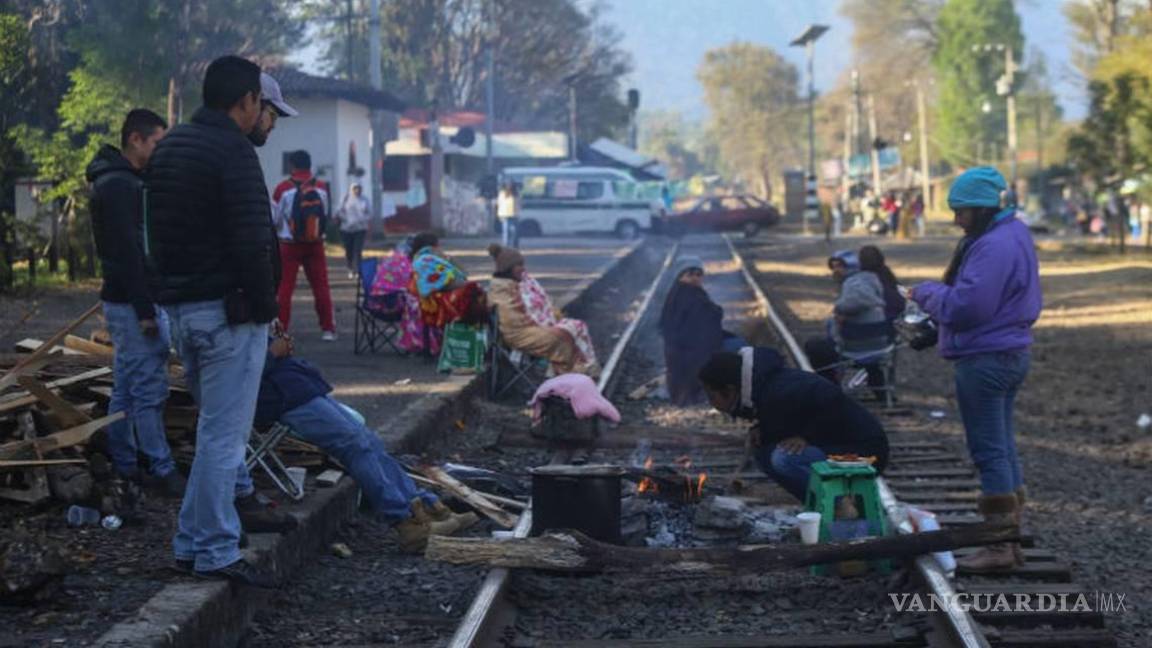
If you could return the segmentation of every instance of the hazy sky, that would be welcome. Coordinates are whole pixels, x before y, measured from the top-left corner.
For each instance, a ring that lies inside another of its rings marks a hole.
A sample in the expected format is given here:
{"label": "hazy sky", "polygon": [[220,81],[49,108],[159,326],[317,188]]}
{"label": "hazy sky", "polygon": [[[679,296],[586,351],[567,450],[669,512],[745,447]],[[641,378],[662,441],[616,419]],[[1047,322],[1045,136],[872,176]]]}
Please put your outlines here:
{"label": "hazy sky", "polygon": [[[830,87],[842,71],[851,67],[851,23],[838,13],[840,0],[607,0],[606,19],[622,32],[624,48],[632,53],[635,70],[628,82],[642,92],[642,109],[672,109],[696,119],[706,114],[701,88],[694,75],[705,51],[738,40],[771,46],[801,67],[804,63],[803,49],[787,46],[810,22],[828,25],[832,28],[816,43],[816,90]],[[1069,28],[1061,10],[1063,0],[1017,0],[1017,10],[1022,19],[1026,51],[1038,46],[1048,58],[1049,69],[1067,118],[1080,119],[1086,112],[1086,97],[1070,71]]]}
{"label": "hazy sky", "polygon": [[[635,70],[627,82],[642,92],[642,109],[666,109],[678,111],[695,120],[706,115],[701,88],[694,75],[705,51],[738,40],[771,46],[802,67],[804,50],[787,46],[810,23],[826,24],[832,28],[816,43],[816,90],[830,87],[842,71],[851,67],[851,24],[838,13],[840,0],[602,0],[607,9],[605,19],[623,33],[622,46],[631,53]],[[1064,0],[1016,0],[1017,10],[1022,17],[1026,53],[1037,46],[1048,58],[1049,70],[1067,119],[1081,119],[1087,111],[1087,98],[1069,63],[1071,35],[1061,10]],[[314,45],[289,58],[315,72],[317,49]]]}

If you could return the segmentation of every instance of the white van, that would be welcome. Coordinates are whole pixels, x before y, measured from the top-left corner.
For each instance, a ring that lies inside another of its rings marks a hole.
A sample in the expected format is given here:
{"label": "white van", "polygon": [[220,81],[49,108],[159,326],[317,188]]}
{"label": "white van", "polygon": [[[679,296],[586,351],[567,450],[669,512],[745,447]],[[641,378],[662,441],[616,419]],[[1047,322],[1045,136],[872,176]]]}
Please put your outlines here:
{"label": "white van", "polygon": [[639,185],[627,173],[608,167],[582,167],[510,167],[501,172],[501,182],[511,180],[520,186],[519,232],[524,236],[559,235],[582,233],[611,233],[628,240],[636,238],[642,230],[650,229],[654,215],[658,215],[659,204],[642,198]]}

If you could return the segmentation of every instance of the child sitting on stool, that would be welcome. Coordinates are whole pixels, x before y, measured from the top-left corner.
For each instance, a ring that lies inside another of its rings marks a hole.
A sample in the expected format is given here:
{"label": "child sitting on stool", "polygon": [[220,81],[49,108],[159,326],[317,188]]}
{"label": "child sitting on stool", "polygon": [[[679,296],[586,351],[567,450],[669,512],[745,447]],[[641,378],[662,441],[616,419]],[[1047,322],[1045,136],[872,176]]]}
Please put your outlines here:
{"label": "child sitting on stool", "polygon": [[875,457],[874,468],[880,473],[886,468],[889,452],[887,437],[879,421],[867,410],[844,393],[840,388],[815,374],[785,366],[783,357],[773,349],[746,347],[735,353],[716,353],[698,374],[711,404],[718,411],[756,422],[750,431],[758,447],[756,458],[763,471],[799,500],[804,501],[812,463],[825,460],[829,455],[852,454],[862,457]]}
{"label": "child sitting on stool", "polygon": [[257,425],[268,425],[278,422],[291,428],[298,437],[317,446],[340,462],[359,485],[372,510],[382,518],[395,524],[401,551],[416,553],[423,551],[430,535],[450,535],[475,523],[477,519],[474,513],[455,514],[429,492],[419,489],[396,460],[387,453],[381,440],[351,410],[329,395],[332,389],[314,366],[292,356],[293,344],[287,336],[271,340],[261,382],[255,418]]}

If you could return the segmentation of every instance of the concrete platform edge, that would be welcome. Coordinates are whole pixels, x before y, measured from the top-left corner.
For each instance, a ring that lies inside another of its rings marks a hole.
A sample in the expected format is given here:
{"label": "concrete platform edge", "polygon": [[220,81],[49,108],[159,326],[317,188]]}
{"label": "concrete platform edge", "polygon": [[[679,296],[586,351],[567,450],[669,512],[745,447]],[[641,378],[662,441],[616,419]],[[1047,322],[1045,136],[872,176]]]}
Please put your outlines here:
{"label": "concrete platform edge", "polygon": [[[268,602],[271,594],[265,591],[234,586],[222,581],[190,581],[170,584],[151,598],[134,614],[115,625],[93,643],[98,647],[117,647],[198,648],[204,646],[233,646],[238,644],[256,611]],[[245,557],[262,566],[272,566],[283,579],[333,539],[344,522],[356,513],[359,491],[352,479],[345,477],[335,487],[317,490],[296,513],[299,527],[290,534],[253,534]],[[439,434],[446,438],[452,434],[455,423],[468,415],[473,396],[483,395],[484,375],[480,374],[459,383],[449,392],[423,396],[403,409],[388,427],[377,430],[388,447],[398,453],[419,453]],[[581,286],[582,290],[567,306],[573,306],[646,248],[642,240],[607,264],[598,277]]]}

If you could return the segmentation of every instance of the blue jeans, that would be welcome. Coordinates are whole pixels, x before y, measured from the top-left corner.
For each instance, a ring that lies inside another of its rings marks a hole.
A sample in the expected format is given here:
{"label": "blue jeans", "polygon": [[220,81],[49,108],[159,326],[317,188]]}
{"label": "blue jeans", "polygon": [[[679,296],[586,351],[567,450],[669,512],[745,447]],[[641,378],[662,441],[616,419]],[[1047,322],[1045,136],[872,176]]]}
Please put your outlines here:
{"label": "blue jeans", "polygon": [[978,354],[955,361],[955,377],[958,402],[970,454],[979,471],[982,491],[985,495],[1009,494],[1024,484],[1014,436],[1013,411],[1015,397],[1029,370],[1031,355],[1026,351]]}
{"label": "blue jeans", "polygon": [[756,453],[756,459],[762,470],[802,503],[805,499],[809,478],[811,472],[810,465],[816,462],[825,460],[827,456],[821,449],[815,446],[809,445],[798,453],[792,454],[776,447],[760,447]]}
{"label": "blue jeans", "polygon": [[240,560],[239,542],[241,525],[234,503],[238,476],[243,467],[245,444],[251,431],[259,385],[267,349],[267,326],[255,324],[228,325],[222,300],[171,305],[165,308],[171,320],[173,339],[184,365],[186,384],[199,405],[196,452],[178,519],[178,529],[173,542],[176,559],[194,560],[197,571],[212,571]]}
{"label": "blue jeans", "polygon": [[161,310],[155,314],[160,333],[154,338],[146,337],[141,331],[136,313],[131,304],[103,302],[103,309],[107,326],[115,348],[113,364],[114,384],[108,413],[124,412],[126,417],[108,426],[108,445],[110,457],[117,473],[131,478],[138,474],[137,459],[138,451],[147,457],[149,474],[160,478],[176,469],[166,437],[163,412],[169,389],[167,366],[170,350],[169,320]]}
{"label": "blue jeans", "polygon": [[410,517],[410,502],[418,496],[430,505],[438,500],[434,495],[418,488],[401,466],[387,451],[377,435],[347,412],[339,402],[329,396],[320,396],[281,415],[278,421],[292,428],[297,436],[319,447],[340,462],[357,482],[373,511],[385,519],[394,522]]}
{"label": "blue jeans", "polygon": [[501,218],[502,230],[502,245],[506,247],[519,247],[520,240],[519,231],[519,217],[512,217],[510,218]]}

